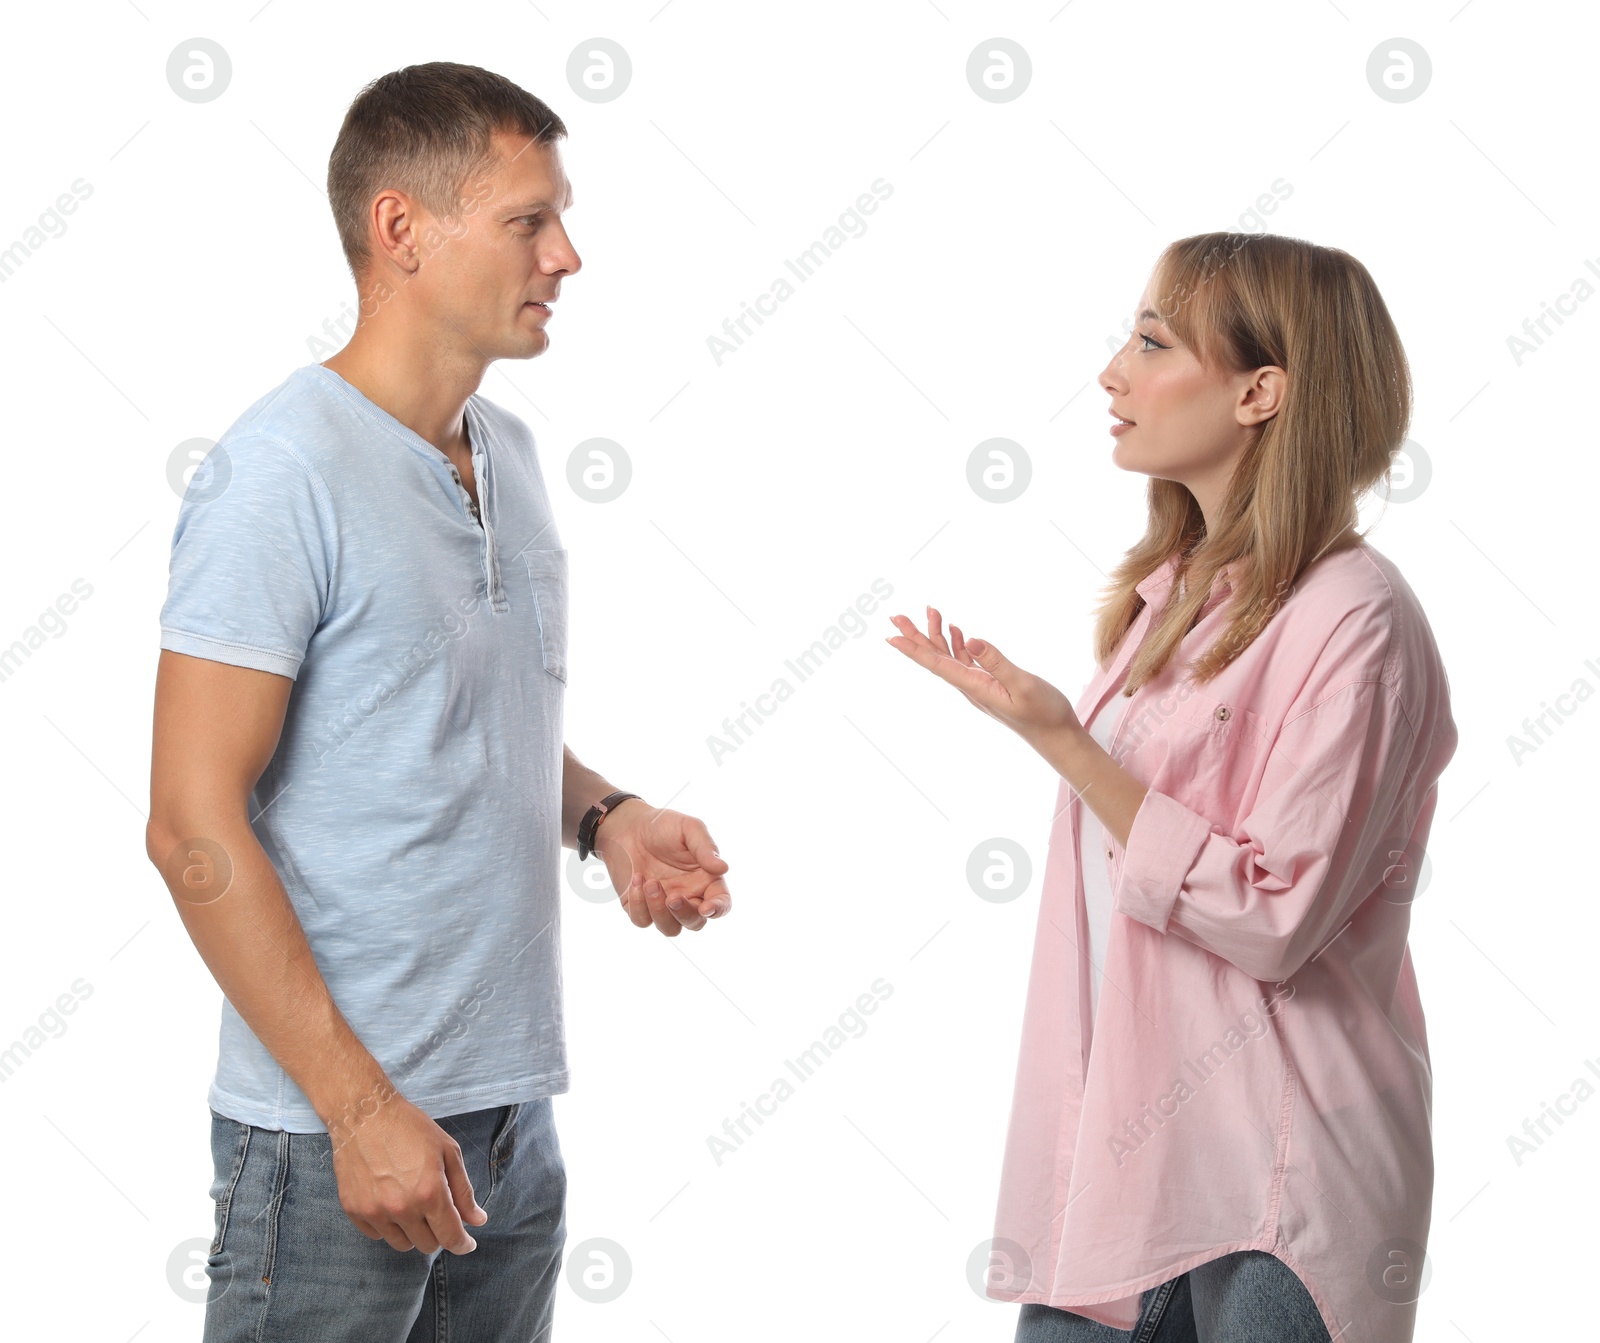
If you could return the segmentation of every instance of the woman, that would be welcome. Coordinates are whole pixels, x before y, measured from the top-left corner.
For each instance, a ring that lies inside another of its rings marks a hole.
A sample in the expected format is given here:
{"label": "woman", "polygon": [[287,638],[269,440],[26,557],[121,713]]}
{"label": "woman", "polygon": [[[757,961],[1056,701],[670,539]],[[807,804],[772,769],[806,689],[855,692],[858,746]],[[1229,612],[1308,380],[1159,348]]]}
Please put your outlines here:
{"label": "woman", "polygon": [[1406,941],[1410,901],[1436,802],[1436,782],[1457,745],[1445,673],[1421,605],[1395,566],[1355,531],[1358,499],[1387,473],[1410,420],[1409,366],[1386,308],[1364,266],[1343,252],[1277,236],[1216,233],[1175,241],[1158,259],[1129,340],[1099,376],[1112,404],[1115,464],[1149,476],[1147,531],[1112,574],[1095,631],[1096,672],[1077,703],[952,624],[948,644],[931,606],[926,635],[902,615],[890,643],[1027,740],[1062,775],[1044,877],[996,1226],[989,1296],[1022,1303],[1017,1343],[1162,1339],[1222,1343],[1406,1343],[1412,1336],[1431,1201],[1430,1074],[1424,1022]]}

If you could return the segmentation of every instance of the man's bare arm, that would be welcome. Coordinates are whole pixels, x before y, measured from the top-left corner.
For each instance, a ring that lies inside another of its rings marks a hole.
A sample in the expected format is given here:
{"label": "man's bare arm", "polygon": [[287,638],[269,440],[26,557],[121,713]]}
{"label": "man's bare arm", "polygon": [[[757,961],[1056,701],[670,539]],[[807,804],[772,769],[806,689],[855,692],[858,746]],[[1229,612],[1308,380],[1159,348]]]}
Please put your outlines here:
{"label": "man's bare arm", "polygon": [[249,794],[277,746],[292,682],[286,677],[162,650],[157,676],[147,854],[168,882],[185,927],[228,1000],[304,1092],[326,1124],[343,1100],[379,1086],[385,1079],[381,1068],[352,1032],[327,991],[299,921],[276,872],[256,838],[247,815]]}
{"label": "man's bare arm", "polygon": [[[576,849],[578,845],[578,827],[586,811],[618,788],[601,775],[583,765],[568,746],[563,745],[562,846]],[[625,808],[650,810],[641,799],[628,799],[606,814],[608,819]],[[597,830],[596,839],[607,823],[604,819]]]}
{"label": "man's bare arm", "polygon": [[[364,1233],[400,1249],[445,1247],[461,1254],[475,1245],[460,1218],[477,1207],[454,1140],[396,1092],[380,1065],[353,1032],[328,992],[291,901],[249,823],[249,795],[277,747],[293,682],[284,676],[161,650],[156,683],[147,853],[166,881],[188,933],[230,1003],[306,1096],[331,1133],[344,1210]],[[401,1169],[385,1169],[370,1152],[378,1131],[398,1123],[405,1129]]]}

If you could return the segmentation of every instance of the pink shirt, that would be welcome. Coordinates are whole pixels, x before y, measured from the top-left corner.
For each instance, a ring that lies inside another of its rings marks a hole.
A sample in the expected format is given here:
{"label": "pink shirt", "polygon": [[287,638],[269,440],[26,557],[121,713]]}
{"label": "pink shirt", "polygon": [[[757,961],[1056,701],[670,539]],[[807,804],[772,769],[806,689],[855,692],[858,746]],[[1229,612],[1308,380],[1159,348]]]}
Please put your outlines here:
{"label": "pink shirt", "polygon": [[[1278,1256],[1301,1277],[1338,1343],[1408,1343],[1432,1207],[1431,1074],[1422,1009],[1406,941],[1410,900],[1437,800],[1436,782],[1457,746],[1445,671],[1422,607],[1394,564],[1367,543],[1316,560],[1253,643],[1207,686],[1182,685],[1182,667],[1223,629],[1225,581],[1162,675],[1136,692],[1114,738],[1112,755],[1148,788],[1124,847],[1083,857],[1106,862],[1115,895],[1096,1021],[1089,1029],[1086,919],[1077,842],[1090,814],[1062,779],[1047,855],[998,1206],[990,1297],[1066,1308],[1113,1327],[1132,1328],[1142,1291],[1230,1252],[1257,1248]],[[1147,605],[1074,707],[1085,723],[1104,705],[1172,584],[1175,557],[1137,586]]]}

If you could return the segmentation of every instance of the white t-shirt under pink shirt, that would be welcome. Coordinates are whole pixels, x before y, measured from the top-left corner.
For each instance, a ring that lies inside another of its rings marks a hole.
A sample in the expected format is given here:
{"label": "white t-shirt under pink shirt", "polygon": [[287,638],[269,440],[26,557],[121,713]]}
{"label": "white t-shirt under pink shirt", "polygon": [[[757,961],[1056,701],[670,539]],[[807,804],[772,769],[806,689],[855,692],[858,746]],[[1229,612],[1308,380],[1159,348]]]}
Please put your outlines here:
{"label": "white t-shirt under pink shirt", "polygon": [[[1106,861],[1109,839],[1102,824],[1084,800],[1079,798],[1083,829],[1080,838],[1081,879],[1087,908],[1091,970],[1090,1013],[1092,1026],[1102,983],[1101,970],[1107,944],[1113,898]],[[1113,733],[1130,701],[1119,694],[1114,694],[1086,726],[1100,747],[1109,751]]]}
{"label": "white t-shirt under pink shirt", "polygon": [[[1089,934],[1089,957],[1091,966],[1090,1024],[1092,1029],[1102,983],[1102,966],[1108,941],[1113,899],[1106,863],[1110,842],[1103,826],[1093,811],[1080,799],[1082,830],[1080,837],[1080,862],[1081,880],[1085,896]],[[1086,726],[1097,743],[1107,751],[1131,700],[1121,694],[1119,688]],[[1176,586],[1176,599],[1182,599],[1184,588],[1181,576]]]}

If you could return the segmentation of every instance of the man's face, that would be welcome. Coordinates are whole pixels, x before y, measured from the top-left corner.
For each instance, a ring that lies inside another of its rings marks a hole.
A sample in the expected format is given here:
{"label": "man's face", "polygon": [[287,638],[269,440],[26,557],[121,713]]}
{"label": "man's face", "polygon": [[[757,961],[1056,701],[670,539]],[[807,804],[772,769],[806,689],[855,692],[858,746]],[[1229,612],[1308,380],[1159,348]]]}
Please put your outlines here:
{"label": "man's face", "polygon": [[546,329],[562,278],[582,266],[562,222],[562,214],[573,202],[556,144],[537,144],[517,135],[496,131],[491,142],[498,156],[492,168],[465,183],[456,219],[436,220],[424,215],[420,222],[422,265],[408,283],[421,307],[439,328],[439,342],[447,347],[463,341],[484,360],[532,358],[544,352],[550,340]]}

